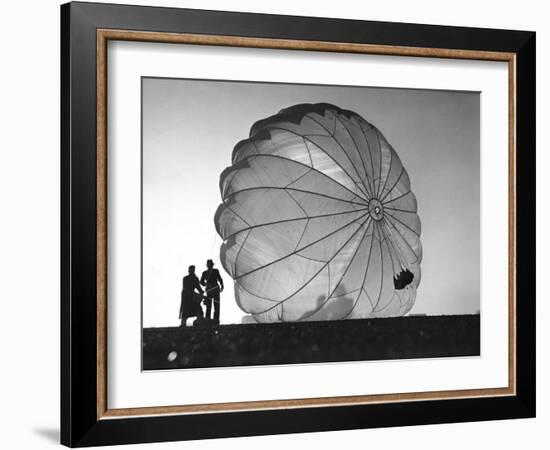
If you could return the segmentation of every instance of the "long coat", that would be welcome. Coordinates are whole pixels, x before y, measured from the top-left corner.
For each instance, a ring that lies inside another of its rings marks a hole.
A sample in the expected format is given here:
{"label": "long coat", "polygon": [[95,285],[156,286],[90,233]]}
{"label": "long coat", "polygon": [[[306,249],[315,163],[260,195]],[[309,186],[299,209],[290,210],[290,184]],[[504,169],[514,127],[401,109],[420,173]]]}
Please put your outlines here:
{"label": "long coat", "polygon": [[[183,286],[181,294],[180,317],[194,317],[202,314],[202,310],[200,303],[201,303],[203,290],[196,275],[190,275],[183,277]],[[195,292],[197,289],[201,294]]]}

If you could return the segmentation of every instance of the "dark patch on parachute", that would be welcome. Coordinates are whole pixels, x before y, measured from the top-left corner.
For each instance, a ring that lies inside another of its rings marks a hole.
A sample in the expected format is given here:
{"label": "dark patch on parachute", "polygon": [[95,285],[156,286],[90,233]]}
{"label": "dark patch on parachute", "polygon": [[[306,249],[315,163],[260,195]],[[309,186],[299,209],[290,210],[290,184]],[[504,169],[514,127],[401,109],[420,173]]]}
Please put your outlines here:
{"label": "dark patch on parachute", "polygon": [[414,277],[413,273],[411,273],[408,269],[404,269],[406,270],[403,270],[393,278],[395,290],[401,290],[403,289],[413,281]]}
{"label": "dark patch on parachute", "polygon": [[[299,125],[305,116],[312,113],[316,113],[324,117],[327,110],[331,110],[336,114],[340,114],[348,118],[355,116],[362,117],[352,111],[342,109],[337,106],[327,103],[321,103],[311,104],[305,103],[303,104],[299,104],[283,109],[276,114],[264,119],[258,121],[251,127],[250,134],[250,138],[254,137],[261,130],[274,124],[278,124],[282,122],[287,122]],[[372,126],[372,125],[366,121],[364,122]]]}

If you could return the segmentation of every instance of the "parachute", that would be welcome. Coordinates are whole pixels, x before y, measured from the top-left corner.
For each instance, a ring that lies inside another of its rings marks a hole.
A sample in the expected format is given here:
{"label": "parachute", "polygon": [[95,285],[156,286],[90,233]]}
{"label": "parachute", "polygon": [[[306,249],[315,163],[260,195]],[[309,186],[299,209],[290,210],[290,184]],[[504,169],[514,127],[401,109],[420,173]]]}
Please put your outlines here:
{"label": "parachute", "polygon": [[378,129],[357,114],[329,104],[299,104],[282,110],[277,114],[255,123],[250,130],[250,137],[234,146],[231,165],[220,174],[221,201],[214,218],[216,229],[223,241],[220,251],[221,264],[234,280],[236,303],[259,322],[331,320],[358,318],[402,316],[412,308],[420,280],[420,264],[422,259],[421,230],[416,198],[411,190],[409,177],[397,154]]}

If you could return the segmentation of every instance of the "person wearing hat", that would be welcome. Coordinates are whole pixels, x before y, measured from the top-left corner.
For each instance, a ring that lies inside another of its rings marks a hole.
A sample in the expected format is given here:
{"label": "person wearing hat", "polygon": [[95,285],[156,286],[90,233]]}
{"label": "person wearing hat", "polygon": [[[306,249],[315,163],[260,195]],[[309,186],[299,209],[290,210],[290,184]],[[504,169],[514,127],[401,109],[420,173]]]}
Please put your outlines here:
{"label": "person wearing hat", "polygon": [[214,318],[215,323],[219,324],[220,308],[220,292],[222,292],[224,288],[224,284],[222,279],[218,270],[214,268],[214,262],[209,258],[206,263],[208,269],[203,272],[200,280],[200,284],[206,287],[205,292],[206,299],[204,302],[206,306],[206,312],[205,317],[209,320],[211,316],[212,302],[214,302]]}

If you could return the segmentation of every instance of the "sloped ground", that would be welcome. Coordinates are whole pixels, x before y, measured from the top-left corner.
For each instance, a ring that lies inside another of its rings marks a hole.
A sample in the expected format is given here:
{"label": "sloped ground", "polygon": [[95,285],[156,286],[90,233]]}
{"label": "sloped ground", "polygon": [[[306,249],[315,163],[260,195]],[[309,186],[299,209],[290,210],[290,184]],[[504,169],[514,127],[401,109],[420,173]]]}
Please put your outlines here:
{"label": "sloped ground", "polygon": [[414,316],[394,318],[315,322],[233,325],[226,325],[180,328],[147,328],[143,330],[143,366],[144,370],[300,363],[442,357],[475,356],[480,354],[480,315],[457,315],[453,316]]}

